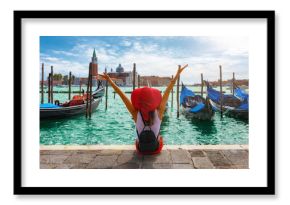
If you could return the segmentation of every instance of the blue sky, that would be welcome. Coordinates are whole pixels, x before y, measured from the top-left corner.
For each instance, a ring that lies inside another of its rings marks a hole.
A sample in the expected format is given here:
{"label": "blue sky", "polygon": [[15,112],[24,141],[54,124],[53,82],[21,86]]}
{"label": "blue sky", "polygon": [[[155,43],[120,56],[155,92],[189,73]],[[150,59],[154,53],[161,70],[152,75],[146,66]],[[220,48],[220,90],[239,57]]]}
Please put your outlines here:
{"label": "blue sky", "polygon": [[87,76],[88,72],[88,66],[94,49],[96,49],[99,65],[99,72],[103,73],[106,68],[115,70],[119,63],[128,71],[132,70],[134,62],[137,66],[137,72],[142,75],[149,75],[170,76],[175,74],[178,66],[187,64],[190,66],[182,73],[181,80],[186,83],[196,83],[200,81],[200,73],[203,73],[204,79],[213,80],[217,80],[219,73],[219,65],[223,65],[223,78],[228,79],[232,77],[232,72],[236,72],[236,78],[241,79],[248,78],[248,64],[249,59],[248,50],[248,38],[240,36],[235,37],[231,36],[218,37],[206,36],[199,37],[187,36],[89,36],[40,36],[40,63],[45,63],[45,76],[49,72],[51,64],[54,68],[54,73],[68,74],[70,70],[76,76]]}

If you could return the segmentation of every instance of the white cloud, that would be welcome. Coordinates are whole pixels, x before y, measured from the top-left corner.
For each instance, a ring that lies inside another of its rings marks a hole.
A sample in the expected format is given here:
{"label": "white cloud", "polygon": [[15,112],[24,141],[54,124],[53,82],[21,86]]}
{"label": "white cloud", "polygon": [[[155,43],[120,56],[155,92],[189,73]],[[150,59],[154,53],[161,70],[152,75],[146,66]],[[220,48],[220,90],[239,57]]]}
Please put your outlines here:
{"label": "white cloud", "polygon": [[74,53],[65,51],[56,50],[51,51],[56,54],[60,54],[68,56],[78,56]]}
{"label": "white cloud", "polygon": [[124,46],[129,47],[133,44],[128,40],[123,40],[125,41],[122,41],[121,45]]}

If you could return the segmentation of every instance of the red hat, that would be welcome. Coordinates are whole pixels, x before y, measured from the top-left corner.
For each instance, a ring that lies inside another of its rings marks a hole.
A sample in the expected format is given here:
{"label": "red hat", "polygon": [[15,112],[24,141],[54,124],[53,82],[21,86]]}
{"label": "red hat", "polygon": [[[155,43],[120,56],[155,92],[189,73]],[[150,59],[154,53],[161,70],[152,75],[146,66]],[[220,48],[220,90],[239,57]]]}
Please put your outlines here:
{"label": "red hat", "polygon": [[131,101],[135,109],[141,111],[143,117],[145,121],[149,120],[149,112],[152,111],[153,111],[158,108],[161,102],[162,98],[160,91],[154,88],[144,87],[143,88],[139,88],[134,90],[131,95]]}

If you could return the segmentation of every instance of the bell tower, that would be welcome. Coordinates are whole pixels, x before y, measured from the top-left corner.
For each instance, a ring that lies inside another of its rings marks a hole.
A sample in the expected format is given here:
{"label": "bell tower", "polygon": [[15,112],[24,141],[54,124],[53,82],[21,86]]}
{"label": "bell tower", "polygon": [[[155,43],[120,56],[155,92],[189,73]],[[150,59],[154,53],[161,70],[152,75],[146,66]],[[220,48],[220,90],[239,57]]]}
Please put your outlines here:
{"label": "bell tower", "polygon": [[97,79],[98,75],[98,61],[96,55],[95,49],[94,49],[91,63],[92,67],[92,74],[93,78]]}

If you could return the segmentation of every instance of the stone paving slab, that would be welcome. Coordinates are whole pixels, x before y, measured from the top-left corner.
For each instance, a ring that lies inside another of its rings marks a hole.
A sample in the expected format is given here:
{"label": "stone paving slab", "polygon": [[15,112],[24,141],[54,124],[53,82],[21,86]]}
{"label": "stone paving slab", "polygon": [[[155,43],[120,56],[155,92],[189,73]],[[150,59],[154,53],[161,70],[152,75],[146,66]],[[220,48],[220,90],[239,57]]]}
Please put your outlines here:
{"label": "stone paving slab", "polygon": [[117,164],[132,163],[137,163],[137,164],[142,162],[143,158],[143,156],[137,154],[136,151],[130,150],[126,150],[124,151],[118,156],[117,160]]}
{"label": "stone paving slab", "polygon": [[172,169],[172,164],[170,163],[143,163],[141,167],[143,169]]}
{"label": "stone paving slab", "polygon": [[123,164],[119,164],[115,166],[111,167],[114,169],[139,169],[141,168],[141,164],[139,163],[125,163]]}
{"label": "stone paving slab", "polygon": [[43,155],[61,155],[59,154],[64,155],[71,155],[75,152],[77,151],[73,150],[68,150],[70,151],[62,150],[40,150],[40,154]]}
{"label": "stone paving slab", "polygon": [[87,168],[90,169],[110,169],[114,167],[112,166],[114,166],[118,156],[116,155],[110,155],[108,156],[96,156],[95,159],[94,159],[88,164]]}
{"label": "stone paving slab", "polygon": [[175,169],[194,169],[194,168],[193,164],[172,164],[172,168]]}
{"label": "stone paving slab", "polygon": [[55,169],[57,166],[57,164],[49,163],[42,163],[41,161],[40,165],[40,169]]}
{"label": "stone paving slab", "polygon": [[191,157],[205,157],[205,153],[201,150],[188,150],[189,154],[190,152]]}
{"label": "stone paving slab", "polygon": [[248,166],[248,152],[244,150],[223,150],[222,152],[227,159],[234,165],[239,166]]}
{"label": "stone paving slab", "polygon": [[193,161],[194,168],[199,169],[213,169],[215,168],[213,164],[212,163],[209,158],[205,157],[192,157],[192,161]]}
{"label": "stone paving slab", "polygon": [[179,149],[177,150],[170,150],[171,155],[172,159],[172,162],[175,164],[192,164],[191,156],[189,152],[187,150]]}
{"label": "stone paving slab", "polygon": [[218,168],[231,167],[232,164],[231,163],[221,152],[220,150],[206,150],[205,152],[207,157],[212,163],[214,166]]}
{"label": "stone paving slab", "polygon": [[61,164],[70,156],[64,155],[63,156],[60,152],[60,154],[50,155],[40,155],[40,159],[41,163],[50,164]]}
{"label": "stone paving slab", "polygon": [[160,163],[165,164],[163,163],[168,164],[172,164],[172,161],[170,153],[168,150],[163,150],[160,154],[152,155],[147,155],[143,156],[143,163],[147,163],[156,164]]}
{"label": "stone paving slab", "polygon": [[75,153],[67,157],[67,159],[63,162],[66,164],[74,164],[85,163],[87,164],[91,162],[96,156],[96,154],[92,153]]}
{"label": "stone paving slab", "polygon": [[143,156],[136,153],[135,147],[130,145],[120,146],[116,145],[110,146],[99,145],[79,146],[57,146],[56,147],[52,146],[41,146],[40,151],[40,168],[43,169],[121,169],[248,169],[248,145],[188,145],[166,145],[161,153],[156,155],[147,155]]}

